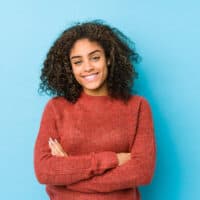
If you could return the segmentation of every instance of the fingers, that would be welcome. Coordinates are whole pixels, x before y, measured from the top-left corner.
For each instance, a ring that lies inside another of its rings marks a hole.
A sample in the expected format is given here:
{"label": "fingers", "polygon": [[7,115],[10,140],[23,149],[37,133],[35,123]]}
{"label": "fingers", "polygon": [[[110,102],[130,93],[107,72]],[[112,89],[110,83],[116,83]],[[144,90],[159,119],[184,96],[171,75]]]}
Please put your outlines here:
{"label": "fingers", "polygon": [[125,163],[131,159],[131,153],[117,153],[118,163],[119,167],[120,166]]}
{"label": "fingers", "polygon": [[49,143],[51,146],[51,147],[55,148],[56,151],[60,152],[61,149],[60,148],[58,144],[59,143],[54,140],[51,139],[53,138],[49,138]]}
{"label": "fingers", "polygon": [[52,154],[55,155],[60,156],[58,155],[62,156],[63,154],[59,147],[57,143],[50,138],[49,140],[49,144],[52,151]]}
{"label": "fingers", "polygon": [[51,138],[49,138],[49,146],[51,150],[52,155],[59,156],[66,156],[67,155],[64,151],[62,147],[55,138],[55,140],[54,140]]}
{"label": "fingers", "polygon": [[49,140],[48,144],[49,142],[49,147],[51,150],[51,154],[54,155],[59,155],[55,147],[53,142],[50,140]]}
{"label": "fingers", "polygon": [[51,150],[51,154],[55,156],[59,156],[59,154],[53,144],[54,143],[49,142],[49,146]]}

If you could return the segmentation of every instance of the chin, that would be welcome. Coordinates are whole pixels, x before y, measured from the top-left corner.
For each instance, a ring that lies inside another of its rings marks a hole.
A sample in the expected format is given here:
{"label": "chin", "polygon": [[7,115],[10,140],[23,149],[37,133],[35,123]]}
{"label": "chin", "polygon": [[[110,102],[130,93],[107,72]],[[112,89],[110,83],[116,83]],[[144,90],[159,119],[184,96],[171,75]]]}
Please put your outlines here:
{"label": "chin", "polygon": [[88,90],[95,91],[96,91],[100,89],[100,87],[84,87],[84,89],[90,91]]}
{"label": "chin", "polygon": [[88,90],[95,90],[100,88],[101,86],[101,84],[97,83],[93,83],[85,85],[83,83],[82,87]]}

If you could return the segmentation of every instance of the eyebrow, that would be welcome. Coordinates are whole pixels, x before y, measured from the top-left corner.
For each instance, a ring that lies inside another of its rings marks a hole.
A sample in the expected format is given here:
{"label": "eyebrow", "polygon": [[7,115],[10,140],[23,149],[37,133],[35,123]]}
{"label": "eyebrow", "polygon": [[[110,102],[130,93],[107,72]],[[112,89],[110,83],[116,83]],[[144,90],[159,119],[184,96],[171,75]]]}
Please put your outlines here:
{"label": "eyebrow", "polygon": [[[101,50],[95,50],[91,52],[87,55],[91,55],[97,52],[101,52]],[[83,57],[78,55],[76,56],[72,56],[71,59],[73,59]]]}

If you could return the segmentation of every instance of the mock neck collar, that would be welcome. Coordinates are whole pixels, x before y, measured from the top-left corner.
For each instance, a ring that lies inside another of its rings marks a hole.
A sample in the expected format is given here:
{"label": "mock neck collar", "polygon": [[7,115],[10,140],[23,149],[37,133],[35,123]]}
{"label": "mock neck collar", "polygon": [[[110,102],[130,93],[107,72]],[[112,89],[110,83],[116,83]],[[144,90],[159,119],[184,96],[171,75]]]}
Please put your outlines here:
{"label": "mock neck collar", "polygon": [[92,101],[96,101],[107,100],[111,100],[112,98],[108,95],[99,95],[101,96],[94,95],[90,95],[88,94],[84,91],[82,91],[81,96],[81,98]]}

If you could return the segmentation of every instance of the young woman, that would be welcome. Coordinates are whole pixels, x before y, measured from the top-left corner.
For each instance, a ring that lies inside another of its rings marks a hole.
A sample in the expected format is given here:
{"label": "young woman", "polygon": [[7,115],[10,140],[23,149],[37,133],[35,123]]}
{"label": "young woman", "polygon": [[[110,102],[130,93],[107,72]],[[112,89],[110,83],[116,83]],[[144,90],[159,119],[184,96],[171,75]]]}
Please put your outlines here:
{"label": "young woman", "polygon": [[130,40],[118,30],[98,21],[93,21],[77,24],[65,30],[52,46],[47,55],[41,75],[41,80],[40,89],[55,96],[48,101],[44,109],[39,130],[34,149],[34,165],[36,177],[41,184],[46,184],[46,190],[51,200],[127,200],[139,200],[140,196],[138,186],[148,184],[152,181],[155,165],[155,143],[153,123],[151,111],[148,101],[144,97],[137,95],[131,93],[134,79],[137,75],[133,64],[138,60],[138,56],[133,47]]}

